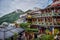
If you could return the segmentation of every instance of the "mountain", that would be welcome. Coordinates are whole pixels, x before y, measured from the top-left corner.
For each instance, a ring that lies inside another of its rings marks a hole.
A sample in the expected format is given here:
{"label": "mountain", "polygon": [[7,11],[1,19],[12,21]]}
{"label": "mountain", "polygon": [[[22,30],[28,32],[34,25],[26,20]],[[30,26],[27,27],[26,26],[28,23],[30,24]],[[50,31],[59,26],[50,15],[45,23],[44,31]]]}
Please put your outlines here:
{"label": "mountain", "polygon": [[2,22],[7,22],[11,23],[17,20],[18,18],[19,20],[19,16],[22,14],[24,14],[24,12],[22,10],[18,9],[17,10],[10,13],[6,15],[4,15],[4,16],[0,18],[0,24],[4,23]]}

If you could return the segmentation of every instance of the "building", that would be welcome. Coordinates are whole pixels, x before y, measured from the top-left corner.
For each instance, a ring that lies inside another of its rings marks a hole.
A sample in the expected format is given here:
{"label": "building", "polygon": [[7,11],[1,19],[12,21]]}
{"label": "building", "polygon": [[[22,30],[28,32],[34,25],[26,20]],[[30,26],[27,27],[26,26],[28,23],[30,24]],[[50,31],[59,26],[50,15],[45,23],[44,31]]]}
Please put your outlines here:
{"label": "building", "polygon": [[20,19],[16,20],[15,22],[18,24],[26,22],[26,18],[24,17],[28,14],[22,14],[21,16],[20,14]]}
{"label": "building", "polygon": [[[32,11],[32,12],[27,13],[27,17],[26,18],[28,22],[31,22],[32,23],[32,25],[39,25],[39,26],[35,26],[39,28],[41,33],[42,32],[45,31],[45,29],[49,29],[50,30],[51,34],[54,34],[54,30],[55,28],[60,29],[60,0],[53,0],[53,3],[46,8],[44,9],[41,9],[36,11]],[[33,26],[34,27],[34,26]],[[44,30],[43,30],[44,29]]]}
{"label": "building", "polygon": [[20,38],[19,40],[21,39],[21,38],[24,34],[24,29],[20,28],[16,28],[16,27],[10,24],[11,25],[7,25],[8,23],[3,24],[5,25],[0,25],[0,40],[9,40],[9,39],[13,40],[13,37],[17,34],[18,34],[17,39]]}

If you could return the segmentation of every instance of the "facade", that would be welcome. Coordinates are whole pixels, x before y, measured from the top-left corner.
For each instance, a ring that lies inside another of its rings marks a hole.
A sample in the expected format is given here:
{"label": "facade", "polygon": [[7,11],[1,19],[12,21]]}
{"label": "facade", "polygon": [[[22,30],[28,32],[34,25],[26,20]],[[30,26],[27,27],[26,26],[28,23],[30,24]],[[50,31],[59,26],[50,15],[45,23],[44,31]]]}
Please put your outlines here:
{"label": "facade", "polygon": [[[27,17],[26,17],[28,22],[31,22],[32,24],[33,25],[39,25],[39,28],[45,27],[44,28],[45,30],[45,28],[50,30],[52,35],[53,33],[54,35],[54,29],[57,28],[59,29],[60,27],[60,0],[54,0],[54,1],[51,5],[44,9],[40,9],[36,11],[34,11],[27,13]],[[40,29],[40,31],[41,31],[41,30]],[[37,27],[38,27],[38,26],[37,26]]]}
{"label": "facade", "polygon": [[26,22],[25,18],[26,20],[25,16],[28,14],[22,14],[21,16],[20,14],[20,19],[16,20],[15,22],[18,24]]}

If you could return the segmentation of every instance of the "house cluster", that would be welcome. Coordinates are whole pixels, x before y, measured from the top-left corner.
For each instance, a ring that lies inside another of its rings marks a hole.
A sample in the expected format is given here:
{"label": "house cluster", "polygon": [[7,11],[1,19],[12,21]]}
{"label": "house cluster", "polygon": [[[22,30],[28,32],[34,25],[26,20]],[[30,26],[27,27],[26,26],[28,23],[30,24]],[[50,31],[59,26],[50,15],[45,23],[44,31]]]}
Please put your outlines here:
{"label": "house cluster", "polygon": [[[11,23],[3,22],[0,26],[0,40],[11,40],[9,39],[14,40],[25,40],[25,30],[18,25],[21,23],[22,23],[26,22],[25,17],[27,14],[23,14],[19,16],[21,17],[13,23]],[[14,35],[15,37],[17,35],[16,39],[14,39]]]}
{"label": "house cluster", "polygon": [[39,29],[40,31],[38,32],[43,33],[44,33],[44,32],[47,28],[50,32],[50,34],[54,34],[54,30],[56,29],[60,30],[60,0],[53,0],[53,3],[44,9],[38,9],[37,7],[37,10],[33,10],[27,13],[26,20],[31,23],[32,23],[31,26],[35,28],[35,27]]}
{"label": "house cluster", "polygon": [[5,22],[1,24],[0,27],[0,40],[22,40],[25,36],[24,37],[25,31],[23,28],[18,27],[14,24],[9,23]]}
{"label": "house cluster", "polygon": [[18,24],[25,22],[26,24],[26,17],[24,17],[28,14],[24,14],[20,15],[20,17],[18,20],[14,21]]}

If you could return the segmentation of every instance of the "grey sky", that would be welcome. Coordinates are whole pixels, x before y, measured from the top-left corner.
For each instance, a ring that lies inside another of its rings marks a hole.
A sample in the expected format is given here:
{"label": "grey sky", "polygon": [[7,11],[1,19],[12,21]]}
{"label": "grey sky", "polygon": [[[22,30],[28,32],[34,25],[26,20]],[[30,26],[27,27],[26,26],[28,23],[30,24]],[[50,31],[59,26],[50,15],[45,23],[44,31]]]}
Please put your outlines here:
{"label": "grey sky", "polygon": [[17,9],[21,9],[21,10],[25,11],[29,9],[33,9],[34,7],[38,7],[42,9],[46,7],[53,2],[51,1],[53,0],[0,0],[0,16],[4,15],[13,11]]}

